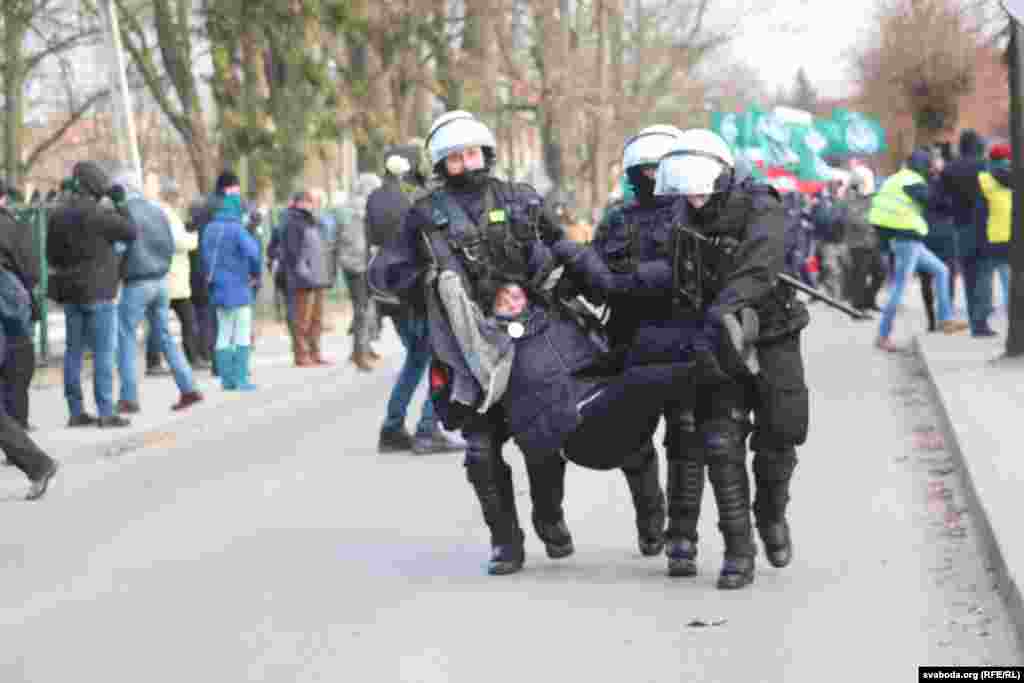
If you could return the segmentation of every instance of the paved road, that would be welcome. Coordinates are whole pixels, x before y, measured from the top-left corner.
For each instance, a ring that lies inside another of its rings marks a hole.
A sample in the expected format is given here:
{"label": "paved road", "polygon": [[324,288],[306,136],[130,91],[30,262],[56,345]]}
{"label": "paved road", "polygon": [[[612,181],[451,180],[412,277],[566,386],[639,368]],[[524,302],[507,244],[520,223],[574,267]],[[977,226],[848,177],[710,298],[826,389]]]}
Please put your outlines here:
{"label": "paved road", "polygon": [[[342,368],[264,387],[260,394],[212,402],[177,420],[147,446],[113,457],[73,453],[66,441],[54,442],[68,464],[53,494],[37,505],[4,500],[0,547],[0,681],[357,681],[798,681],[915,680],[919,664],[1009,664],[1022,662],[968,519],[957,506],[956,481],[937,478],[946,457],[941,445],[922,438],[935,412],[914,358],[880,355],[870,348],[874,325],[852,323],[819,308],[805,341],[813,388],[813,428],[798,474],[792,511],[797,560],[785,571],[761,565],[754,587],[730,594],[713,589],[721,551],[710,494],[706,496],[699,578],[665,578],[663,558],[643,559],[636,552],[628,493],[621,475],[570,469],[566,509],[579,551],[569,560],[548,561],[537,539],[529,537],[527,570],[511,577],[485,577],[486,536],[457,456],[377,456],[374,444],[389,381],[398,361],[396,343],[389,337],[387,367],[367,377]],[[513,457],[522,516],[529,519],[523,465]],[[2,484],[13,491],[14,476],[4,472]]]}

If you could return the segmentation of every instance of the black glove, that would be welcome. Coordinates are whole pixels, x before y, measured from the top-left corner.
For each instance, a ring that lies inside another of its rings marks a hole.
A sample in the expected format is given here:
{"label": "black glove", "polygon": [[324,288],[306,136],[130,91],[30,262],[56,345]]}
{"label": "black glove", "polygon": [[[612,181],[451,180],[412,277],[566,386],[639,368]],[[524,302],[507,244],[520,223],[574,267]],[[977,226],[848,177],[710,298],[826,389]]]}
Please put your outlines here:
{"label": "black glove", "polygon": [[550,246],[560,241],[568,238],[564,225],[559,221],[548,214],[548,213],[538,206],[535,210],[539,212],[538,217],[538,230],[541,241]]}
{"label": "black glove", "polygon": [[722,346],[723,362],[730,375],[757,374],[760,370],[757,357],[755,345],[759,335],[759,318],[756,312],[750,308],[744,308],[735,314],[729,314],[724,317],[723,326],[726,334]]}

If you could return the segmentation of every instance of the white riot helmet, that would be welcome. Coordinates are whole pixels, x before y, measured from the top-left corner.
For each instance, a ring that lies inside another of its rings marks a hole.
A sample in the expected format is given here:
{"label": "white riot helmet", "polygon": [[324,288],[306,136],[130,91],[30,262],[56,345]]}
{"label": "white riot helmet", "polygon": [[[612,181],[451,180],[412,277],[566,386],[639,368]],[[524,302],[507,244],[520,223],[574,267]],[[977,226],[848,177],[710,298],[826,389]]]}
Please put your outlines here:
{"label": "white riot helmet", "polygon": [[733,155],[723,138],[708,129],[691,129],[682,133],[659,163],[655,185],[655,195],[710,195],[727,192],[731,188],[735,163]]}
{"label": "white riot helmet", "polygon": [[493,159],[496,146],[495,138],[489,128],[469,112],[459,110],[445,113],[434,122],[426,139],[426,143],[432,166],[435,167],[451,153],[474,147],[481,147],[485,152],[485,156]]}
{"label": "white riot helmet", "polygon": [[622,166],[624,171],[643,165],[656,165],[665,154],[670,150],[672,143],[684,133],[679,128],[669,125],[655,125],[646,128],[627,140],[624,146]]}
{"label": "white riot helmet", "polygon": [[875,181],[874,174],[871,169],[863,165],[859,165],[852,169],[851,173],[852,177],[851,185],[861,196],[868,196],[874,194],[875,190]]}

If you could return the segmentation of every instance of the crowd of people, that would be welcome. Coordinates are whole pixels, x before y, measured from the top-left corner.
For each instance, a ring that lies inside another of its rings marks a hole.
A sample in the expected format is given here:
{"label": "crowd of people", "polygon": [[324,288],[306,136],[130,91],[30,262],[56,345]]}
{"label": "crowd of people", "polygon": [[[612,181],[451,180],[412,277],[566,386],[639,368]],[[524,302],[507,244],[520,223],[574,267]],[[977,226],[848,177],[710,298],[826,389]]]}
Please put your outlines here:
{"label": "crowd of people", "polygon": [[[876,186],[875,176],[867,166],[855,166],[847,178],[833,182],[814,196],[791,194],[784,197],[789,224],[788,267],[810,285],[819,286],[833,297],[846,300],[869,320],[874,312],[882,314],[876,346],[893,352],[905,348],[892,340],[893,323],[909,282],[916,275],[919,281],[928,331],[952,333],[968,330],[973,337],[986,338],[998,335],[990,322],[994,307],[994,282],[1000,281],[1003,303],[1009,299],[1009,270],[1008,253],[1012,221],[1011,149],[1004,143],[988,144],[972,129],[961,133],[958,156],[952,160],[944,148],[923,147],[915,150],[900,170]],[[956,282],[962,282],[967,321],[955,319]],[[879,307],[878,296],[888,284],[885,308]]]}
{"label": "crowd of people", "polygon": [[[28,391],[35,369],[33,327],[39,320],[39,298],[34,294],[43,267],[49,269],[46,296],[62,308],[65,325],[63,380],[69,428],[120,429],[131,425],[130,415],[141,412],[137,338],[145,320],[146,375],[171,374],[181,396],[171,409],[180,412],[205,399],[195,372],[209,369],[226,392],[256,390],[251,373],[254,338],[254,307],[265,264],[284,291],[294,363],[298,367],[331,365],[321,352],[325,291],[337,281],[339,264],[354,270],[353,281],[363,281],[368,255],[363,237],[352,247],[352,236],[363,231],[362,222],[345,216],[341,229],[322,208],[324,194],[305,189],[295,193],[277,229],[265,262],[258,233],[264,215],[242,199],[240,178],[229,169],[220,174],[212,193],[184,208],[173,185],[161,196],[147,195],[134,171],[111,174],[96,162],[80,161],[57,193],[47,198],[46,264],[42,263],[31,228],[6,209],[7,187],[0,187],[0,300],[4,326],[2,380],[4,405],[0,443],[8,462],[22,470],[31,482],[29,500],[43,496],[59,465],[32,442]],[[88,410],[81,380],[85,357],[92,358],[92,391],[95,413]],[[171,332],[169,316],[173,309],[180,324],[180,343]]]}
{"label": "crowd of people", "polygon": [[[263,268],[269,269],[297,368],[332,365],[322,352],[326,291],[343,279],[353,302],[351,363],[361,372],[373,371],[382,359],[373,346],[388,319],[406,351],[380,423],[379,453],[464,453],[465,472],[491,535],[490,575],[514,574],[525,566],[524,538],[503,446],[512,439],[525,457],[534,530],[552,559],[568,558],[576,549],[564,512],[566,463],[623,473],[634,506],[637,548],[645,556],[665,555],[669,576],[697,575],[698,524],[705,485],[710,482],[725,548],[716,586],[736,590],[754,582],[757,533],[769,564],[785,568],[793,559],[793,545],[787,512],[797,455],[810,427],[800,336],[810,319],[804,301],[778,276],[786,270],[859,310],[865,320],[880,312],[877,347],[891,352],[895,317],[910,277],[919,272],[931,330],[991,337],[992,275],[1006,279],[1012,197],[1007,146],[994,144],[985,155],[979,135],[965,131],[958,159],[948,162],[932,148],[916,149],[901,169],[876,186],[874,174],[863,164],[816,196],[783,195],[750,177],[721,138],[709,130],[652,125],[626,140],[622,157],[624,199],[609,208],[595,231],[579,223],[565,201],[544,201],[530,185],[501,181],[493,175],[499,150],[490,128],[467,111],[440,116],[423,143],[431,168],[421,169],[419,145],[396,146],[386,153],[381,177],[364,172],[348,195],[327,198],[314,188],[297,191],[271,233],[265,255],[255,234],[263,217],[243,200],[237,175],[222,172],[212,193],[178,216],[176,196],[146,197],[132,172],[111,177],[95,162],[79,162],[53,202],[46,239],[50,298],[64,307],[67,337],[63,368],[69,427],[123,428],[140,409],[135,343],[142,321],[147,320],[146,373],[161,374],[164,358],[181,394],[172,410],[184,410],[205,399],[194,373],[209,368],[227,391],[252,391],[253,308]],[[29,437],[27,388],[32,375],[32,293],[41,268],[28,230],[0,209],[3,351],[0,449],[31,481],[28,499],[41,498],[59,467]],[[86,410],[80,377],[85,350],[92,352],[95,416]],[[964,278],[969,322],[955,319],[952,294],[955,275]],[[414,429],[406,427],[412,398],[425,378],[429,387]],[[665,485],[653,433],[663,420]],[[181,322],[181,346],[169,332],[171,309]],[[884,307],[876,299],[888,282]]]}

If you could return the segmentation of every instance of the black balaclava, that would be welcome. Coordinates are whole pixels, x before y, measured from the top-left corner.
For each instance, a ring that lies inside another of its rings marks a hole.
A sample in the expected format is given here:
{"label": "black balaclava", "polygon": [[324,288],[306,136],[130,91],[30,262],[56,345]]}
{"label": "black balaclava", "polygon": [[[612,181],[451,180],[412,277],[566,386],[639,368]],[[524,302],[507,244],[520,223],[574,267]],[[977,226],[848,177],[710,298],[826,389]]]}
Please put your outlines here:
{"label": "black balaclava", "polygon": [[435,165],[435,171],[451,189],[458,191],[470,191],[477,190],[483,187],[490,175],[495,163],[496,157],[493,149],[489,147],[483,147],[484,164],[483,168],[470,171],[466,170],[455,176],[450,176],[447,172],[446,164],[443,159]]}
{"label": "black balaclava", "polygon": [[699,208],[694,208],[686,199],[690,214],[696,224],[701,225],[708,225],[716,221],[721,214],[725,206],[729,196],[729,192],[717,192],[713,194],[705,205]]}
{"label": "black balaclava", "polygon": [[636,198],[642,203],[650,203],[654,200],[655,179],[647,177],[643,172],[646,168],[656,167],[656,163],[649,165],[640,165],[632,167],[627,170],[627,177],[633,188]]}

